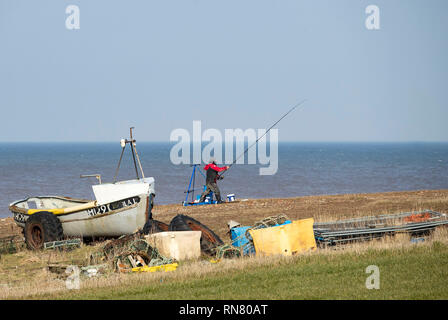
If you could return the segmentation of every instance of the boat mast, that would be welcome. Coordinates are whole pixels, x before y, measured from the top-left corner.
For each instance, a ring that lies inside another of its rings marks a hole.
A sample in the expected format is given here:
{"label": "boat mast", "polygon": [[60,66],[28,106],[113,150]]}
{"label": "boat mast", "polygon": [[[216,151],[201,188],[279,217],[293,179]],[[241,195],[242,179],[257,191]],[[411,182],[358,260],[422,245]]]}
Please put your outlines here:
{"label": "boat mast", "polygon": [[136,140],[134,138],[133,140],[133,135],[132,130],[135,128],[131,126],[130,131],[130,140],[124,139],[121,140],[122,151],[120,157],[117,168],[115,174],[113,183],[115,183],[116,182],[118,173],[122,159],[126,145],[129,143],[131,147],[131,151],[133,159],[135,171],[137,179],[140,179],[138,172],[137,163],[138,161],[139,166],[142,176],[142,178],[145,178],[144,174],[139,157],[137,151],[135,144]]}

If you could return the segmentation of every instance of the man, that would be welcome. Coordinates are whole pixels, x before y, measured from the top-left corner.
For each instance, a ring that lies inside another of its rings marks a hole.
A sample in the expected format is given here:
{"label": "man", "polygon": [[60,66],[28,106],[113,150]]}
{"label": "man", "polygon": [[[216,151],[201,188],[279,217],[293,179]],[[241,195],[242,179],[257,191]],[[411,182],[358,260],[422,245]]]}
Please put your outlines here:
{"label": "man", "polygon": [[220,191],[217,185],[218,173],[226,170],[230,167],[228,166],[222,167],[218,167],[215,162],[215,158],[211,158],[209,162],[204,168],[205,171],[206,169],[206,189],[202,194],[200,200],[200,202],[204,202],[206,196],[210,194],[210,192],[214,192],[217,202],[218,203],[222,203],[220,192]]}

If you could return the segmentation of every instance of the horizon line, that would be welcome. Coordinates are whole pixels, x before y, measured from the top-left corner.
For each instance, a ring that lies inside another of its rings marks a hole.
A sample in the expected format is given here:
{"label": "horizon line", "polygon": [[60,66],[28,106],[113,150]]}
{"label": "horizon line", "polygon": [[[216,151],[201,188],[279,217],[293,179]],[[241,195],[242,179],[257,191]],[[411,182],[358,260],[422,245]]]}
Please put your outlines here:
{"label": "horizon line", "polygon": [[[392,140],[388,141],[382,140],[314,140],[284,140],[282,141],[278,141],[278,143],[448,143],[448,140]],[[58,140],[28,141],[24,140],[14,141],[1,141],[0,139],[0,143],[10,144],[19,143],[59,143],[119,143],[119,141],[111,140],[100,140],[96,141],[88,140],[74,140],[62,141]],[[178,143],[178,141],[171,141],[149,140],[140,140],[136,143]],[[212,141],[203,141],[206,145]],[[244,142],[239,140],[233,142]],[[192,143],[196,141],[191,141]]]}

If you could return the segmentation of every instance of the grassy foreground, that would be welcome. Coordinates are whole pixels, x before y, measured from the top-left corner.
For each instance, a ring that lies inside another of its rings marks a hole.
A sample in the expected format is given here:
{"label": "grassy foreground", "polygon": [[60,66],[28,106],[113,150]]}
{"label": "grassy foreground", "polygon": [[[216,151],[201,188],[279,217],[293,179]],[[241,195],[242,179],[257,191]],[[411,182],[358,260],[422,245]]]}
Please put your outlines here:
{"label": "grassy foreground", "polygon": [[[89,256],[100,249],[101,245],[84,245],[80,248],[69,252],[42,251],[36,252],[23,249],[14,254],[0,254],[0,299],[205,299],[435,299],[448,299],[448,227],[439,229],[423,243],[411,243],[407,237],[343,247],[339,250],[320,249],[312,253],[293,257],[250,258],[226,260],[214,265],[207,260],[181,262],[177,271],[165,273],[120,274],[110,271],[97,278],[81,277],[81,290],[67,290],[64,277],[48,270],[49,265],[70,265],[85,266],[90,264]],[[158,205],[154,211],[155,218],[168,223],[177,214],[189,215],[213,229],[225,242],[229,242],[227,221],[233,219],[247,226],[268,216],[286,214],[292,220],[312,217],[317,221],[331,221],[348,218],[428,209],[448,213],[448,190],[423,190],[401,192],[300,197],[283,199],[254,199],[216,206],[183,207],[179,205]],[[365,285],[368,275],[365,268],[370,265],[377,265],[380,271],[380,290],[367,290]],[[13,236],[21,237],[21,231],[10,218],[0,219],[0,237]]]}
{"label": "grassy foreground", "polygon": [[[267,258],[242,262],[242,266],[225,266],[221,272],[218,263],[210,273],[193,273],[189,276],[149,278],[142,275],[127,279],[126,284],[113,281],[111,286],[66,291],[62,293],[33,297],[40,299],[44,298],[55,299],[260,299],[448,299],[448,245],[434,241],[431,245],[418,244],[398,249],[366,249],[363,253],[357,250],[346,252],[313,253],[301,256],[285,258]],[[370,273],[365,273],[368,265],[375,265],[379,267],[380,275],[380,289],[366,289],[366,280]]]}

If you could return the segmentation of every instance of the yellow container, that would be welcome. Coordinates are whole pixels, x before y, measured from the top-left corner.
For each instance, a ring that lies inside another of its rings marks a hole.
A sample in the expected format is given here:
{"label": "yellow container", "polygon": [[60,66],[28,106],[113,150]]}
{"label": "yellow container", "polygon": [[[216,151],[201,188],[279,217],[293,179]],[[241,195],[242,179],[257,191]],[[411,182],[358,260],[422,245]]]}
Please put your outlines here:
{"label": "yellow container", "polygon": [[313,229],[314,218],[310,218],[308,219],[296,220],[289,224],[266,228],[251,230],[249,232],[253,240],[256,253],[257,256],[266,256],[282,254],[288,256],[316,249],[316,244]]}
{"label": "yellow container", "polygon": [[178,266],[178,264],[176,263],[171,263],[173,264],[168,264],[157,266],[151,266],[153,267],[147,266],[132,268],[132,272],[152,272],[163,271],[167,272],[176,270]]}

